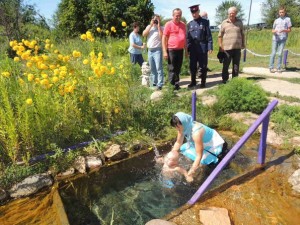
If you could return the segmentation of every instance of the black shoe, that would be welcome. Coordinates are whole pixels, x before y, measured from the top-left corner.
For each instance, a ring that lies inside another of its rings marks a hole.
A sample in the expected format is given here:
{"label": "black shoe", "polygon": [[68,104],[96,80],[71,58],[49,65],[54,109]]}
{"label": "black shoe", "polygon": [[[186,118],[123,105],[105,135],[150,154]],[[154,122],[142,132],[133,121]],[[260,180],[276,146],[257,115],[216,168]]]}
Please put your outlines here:
{"label": "black shoe", "polygon": [[162,90],[162,87],[157,87],[156,91],[157,90],[158,91]]}
{"label": "black shoe", "polygon": [[225,84],[226,84],[227,81],[223,80],[222,83]]}
{"label": "black shoe", "polygon": [[155,84],[153,84],[153,87],[158,86]]}
{"label": "black shoe", "polygon": [[179,85],[177,83],[174,87],[174,90],[180,90],[181,89]]}
{"label": "black shoe", "polygon": [[197,83],[192,83],[194,82],[191,83],[186,87],[191,88],[197,85],[195,84]]}
{"label": "black shoe", "polygon": [[205,88],[206,86],[206,84],[205,83],[201,83],[200,88]]}

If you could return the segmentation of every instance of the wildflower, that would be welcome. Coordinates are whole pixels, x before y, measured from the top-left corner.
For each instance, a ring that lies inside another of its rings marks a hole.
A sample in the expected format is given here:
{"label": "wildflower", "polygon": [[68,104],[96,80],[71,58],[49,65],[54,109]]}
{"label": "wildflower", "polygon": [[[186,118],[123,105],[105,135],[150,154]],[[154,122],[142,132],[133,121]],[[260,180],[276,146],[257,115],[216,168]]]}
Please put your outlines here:
{"label": "wildflower", "polygon": [[101,30],[98,26],[96,30],[98,31],[96,32],[99,32],[100,34]]}
{"label": "wildflower", "polygon": [[127,25],[125,21],[123,21],[122,24],[123,27],[126,27]]}
{"label": "wildflower", "polygon": [[121,69],[125,68],[124,67],[122,64],[118,67]]}
{"label": "wildflower", "polygon": [[79,37],[83,40],[86,40],[87,39],[87,35],[85,34],[83,34]]}
{"label": "wildflower", "polygon": [[24,80],[21,78],[19,78],[18,81],[20,85],[23,85],[24,84]]}
{"label": "wildflower", "polygon": [[8,72],[2,72],[1,75],[5,77],[10,77],[10,73]]}
{"label": "wildflower", "polygon": [[80,102],[83,102],[84,101],[84,97],[82,96],[80,96],[79,99]]}
{"label": "wildflower", "polygon": [[31,63],[33,62],[27,62],[26,65],[28,68],[31,68],[33,64]]}
{"label": "wildflower", "polygon": [[115,114],[118,114],[119,112],[119,108],[115,108],[114,110]]}
{"label": "wildflower", "polygon": [[20,58],[18,57],[14,57],[14,61],[17,62],[21,61],[20,60]]}
{"label": "wildflower", "polygon": [[26,101],[27,106],[28,105],[32,105],[33,101],[32,98],[28,98]]}
{"label": "wildflower", "polygon": [[114,32],[115,34],[116,30],[116,29],[113,25],[111,28],[111,32]]}
{"label": "wildflower", "polygon": [[30,73],[30,74],[27,75],[27,77],[28,81],[32,81],[34,79],[34,75]]}
{"label": "wildflower", "polygon": [[49,41],[51,40],[47,39],[44,41],[48,44],[51,42]]}
{"label": "wildflower", "polygon": [[108,34],[109,36],[109,31],[108,30],[105,31],[107,36]]}
{"label": "wildflower", "polygon": [[84,59],[83,62],[84,65],[86,65],[90,62],[89,61],[88,59]]}
{"label": "wildflower", "polygon": [[82,54],[78,51],[74,50],[72,54],[74,58],[79,58],[81,55]]}
{"label": "wildflower", "polygon": [[55,83],[60,79],[56,76],[55,75],[52,79],[52,82]]}

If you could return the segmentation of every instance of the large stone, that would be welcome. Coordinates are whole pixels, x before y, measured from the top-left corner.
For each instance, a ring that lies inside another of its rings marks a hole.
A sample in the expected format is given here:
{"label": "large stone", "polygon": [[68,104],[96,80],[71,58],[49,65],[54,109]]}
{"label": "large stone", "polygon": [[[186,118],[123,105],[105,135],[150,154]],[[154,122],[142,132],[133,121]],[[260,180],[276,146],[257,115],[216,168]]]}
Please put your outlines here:
{"label": "large stone", "polygon": [[74,167],[78,172],[83,174],[86,173],[86,165],[85,158],[82,156],[78,156],[75,160],[73,165]]}
{"label": "large stone", "polygon": [[41,174],[39,174],[28,177],[21,182],[14,185],[9,191],[9,193],[12,198],[16,198],[28,196],[35,193],[44,187],[51,186],[53,182],[52,178],[49,174],[45,173]]}
{"label": "large stone", "polygon": [[104,152],[105,157],[112,161],[120,160],[125,158],[128,157],[128,152],[122,150],[121,146],[116,144],[114,144],[110,146],[109,149]]}
{"label": "large stone", "polygon": [[295,171],[294,172],[289,178],[288,181],[292,186],[292,189],[297,192],[300,193],[300,169],[299,169]]}
{"label": "large stone", "polygon": [[150,97],[151,100],[153,101],[157,101],[161,99],[162,99],[163,95],[163,92],[161,91],[156,91],[152,93]]}
{"label": "large stone", "polygon": [[199,215],[200,213],[200,222],[204,225],[231,225],[230,219],[228,214],[228,210],[224,208],[210,207],[208,207],[208,208],[200,210]]}
{"label": "large stone", "polygon": [[58,178],[63,178],[68,177],[74,174],[75,173],[75,169],[72,167],[66,170],[67,171],[62,172],[57,175]]}
{"label": "large stone", "polygon": [[145,225],[176,225],[175,223],[164,220],[158,219],[154,219],[152,220],[147,222]]}
{"label": "large stone", "polygon": [[93,168],[100,167],[102,164],[102,160],[100,158],[93,156],[87,156],[86,159],[86,166],[89,168]]}

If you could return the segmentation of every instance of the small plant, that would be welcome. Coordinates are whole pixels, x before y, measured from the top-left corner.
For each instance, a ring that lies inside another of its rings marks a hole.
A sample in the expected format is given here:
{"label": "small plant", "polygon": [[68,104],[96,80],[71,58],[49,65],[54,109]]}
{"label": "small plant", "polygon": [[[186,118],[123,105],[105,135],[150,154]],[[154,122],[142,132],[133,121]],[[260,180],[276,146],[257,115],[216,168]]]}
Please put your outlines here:
{"label": "small plant", "polygon": [[276,123],[275,127],[275,131],[288,135],[289,134],[293,134],[294,132],[300,134],[300,107],[296,106],[282,105],[275,109],[275,110],[271,117],[271,120]]}
{"label": "small plant", "polygon": [[234,78],[229,82],[225,85],[221,85],[217,92],[216,92],[218,99],[217,105],[217,109],[224,113],[224,114],[234,112],[251,112],[259,114],[264,110],[268,103],[268,100],[266,94],[262,88],[257,85],[252,81],[242,78]]}

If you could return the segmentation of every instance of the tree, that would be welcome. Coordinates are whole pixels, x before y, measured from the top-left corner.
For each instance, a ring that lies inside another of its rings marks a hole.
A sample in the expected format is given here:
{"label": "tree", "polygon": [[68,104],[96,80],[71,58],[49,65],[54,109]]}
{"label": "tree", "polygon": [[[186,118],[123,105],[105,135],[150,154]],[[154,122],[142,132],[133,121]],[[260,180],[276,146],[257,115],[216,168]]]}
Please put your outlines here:
{"label": "tree", "polygon": [[261,9],[263,20],[270,28],[272,26],[274,21],[278,16],[278,11],[280,6],[284,6],[286,8],[287,14],[290,18],[291,18],[293,27],[299,27],[300,25],[300,13],[299,15],[300,9],[300,1],[298,0],[266,0],[263,4]]}
{"label": "tree", "polygon": [[58,6],[58,9],[55,16],[56,23],[57,27],[56,28],[62,31],[66,36],[73,37],[86,32],[88,28],[86,21],[88,20],[89,10],[89,6],[88,8],[89,1],[83,0],[62,0]]}
{"label": "tree", "polygon": [[23,4],[23,0],[0,0],[0,26],[2,31],[1,35],[6,37],[9,40],[20,40],[21,38],[25,38],[29,37],[27,26],[28,25],[39,27],[43,29],[49,30],[50,29],[46,22],[45,18],[38,14],[34,6],[35,5]]}
{"label": "tree", "polygon": [[216,13],[215,20],[217,25],[221,24],[227,17],[228,19],[228,9],[233,6],[237,8],[238,12],[237,17],[243,21],[245,21],[245,16],[244,12],[242,8],[242,6],[238,1],[232,0],[226,0],[220,4],[216,9]]}
{"label": "tree", "polygon": [[[55,15],[57,27],[68,36],[76,36],[80,33],[84,33],[88,30],[96,30],[97,26],[104,30],[110,30],[113,25],[116,29],[116,33],[112,34],[118,36],[124,35],[122,24],[123,20],[129,25],[136,21],[139,21],[142,30],[149,22],[154,12],[154,7],[150,0],[130,0],[132,1],[124,0],[62,0]],[[127,27],[128,31],[132,28]]]}

